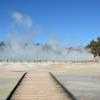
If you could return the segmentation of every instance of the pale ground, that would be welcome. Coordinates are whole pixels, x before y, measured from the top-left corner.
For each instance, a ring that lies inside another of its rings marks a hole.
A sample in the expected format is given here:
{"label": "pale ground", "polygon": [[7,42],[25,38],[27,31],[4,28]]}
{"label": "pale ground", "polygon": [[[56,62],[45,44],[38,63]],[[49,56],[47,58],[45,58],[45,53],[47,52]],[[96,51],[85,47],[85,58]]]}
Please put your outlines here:
{"label": "pale ground", "polygon": [[0,74],[1,76],[4,72],[6,77],[6,72],[10,71],[29,72],[52,72],[63,84],[71,93],[73,93],[74,96],[80,100],[100,100],[100,95],[99,97],[100,89],[100,63],[94,62],[88,62],[84,63],[80,62],[81,63],[61,62],[44,62],[40,63],[28,62],[1,62],[0,65]]}
{"label": "pale ground", "polygon": [[35,62],[0,62],[0,72],[13,71],[22,71],[26,72],[35,71],[40,71],[53,72],[57,73],[57,72],[59,73],[73,75],[73,74],[78,75],[100,75],[100,63],[94,62],[85,62],[87,63],[83,62],[78,63],[66,62],[41,62],[43,63],[39,62],[41,63],[37,62],[39,63]]}
{"label": "pale ground", "polygon": [[11,93],[12,89],[14,88],[16,84],[19,80],[20,78],[24,73],[20,72],[21,73],[15,72],[11,72],[0,70],[0,100],[6,100],[7,96]]}

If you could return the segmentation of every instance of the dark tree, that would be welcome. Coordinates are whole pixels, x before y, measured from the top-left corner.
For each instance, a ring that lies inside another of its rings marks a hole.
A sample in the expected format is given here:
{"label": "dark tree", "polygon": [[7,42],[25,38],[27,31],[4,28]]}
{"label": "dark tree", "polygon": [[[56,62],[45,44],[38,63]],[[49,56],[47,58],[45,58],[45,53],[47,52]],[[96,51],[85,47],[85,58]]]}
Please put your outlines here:
{"label": "dark tree", "polygon": [[5,46],[5,44],[2,40],[0,43],[0,47],[3,46]]}
{"label": "dark tree", "polygon": [[91,49],[91,53],[95,56],[93,57],[100,56],[100,38],[99,36],[96,40],[92,40],[86,47]]}

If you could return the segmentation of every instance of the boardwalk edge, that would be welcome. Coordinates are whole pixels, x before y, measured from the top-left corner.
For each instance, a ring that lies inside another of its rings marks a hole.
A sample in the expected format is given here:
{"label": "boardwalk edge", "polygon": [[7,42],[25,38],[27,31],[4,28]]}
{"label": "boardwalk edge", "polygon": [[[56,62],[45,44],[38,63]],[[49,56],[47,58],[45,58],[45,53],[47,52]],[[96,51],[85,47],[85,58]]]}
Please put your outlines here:
{"label": "boardwalk edge", "polygon": [[49,73],[52,77],[63,89],[67,94],[68,92],[68,94],[72,99],[73,100],[77,100],[73,94],[60,82],[52,73]]}
{"label": "boardwalk edge", "polygon": [[11,100],[11,98],[13,94],[23,79],[27,73],[24,73],[15,86],[7,97],[6,100]]}

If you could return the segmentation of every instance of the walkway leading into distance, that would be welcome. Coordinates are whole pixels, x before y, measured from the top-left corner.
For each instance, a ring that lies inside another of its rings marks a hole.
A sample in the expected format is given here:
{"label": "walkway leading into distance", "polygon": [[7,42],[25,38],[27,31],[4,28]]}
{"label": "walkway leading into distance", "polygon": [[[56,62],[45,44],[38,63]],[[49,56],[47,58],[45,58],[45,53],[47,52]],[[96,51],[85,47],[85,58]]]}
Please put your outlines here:
{"label": "walkway leading into distance", "polygon": [[45,72],[30,72],[26,74],[26,75],[16,90],[13,95],[11,99],[12,100],[71,100],[71,99],[61,86],[55,81],[49,73]]}

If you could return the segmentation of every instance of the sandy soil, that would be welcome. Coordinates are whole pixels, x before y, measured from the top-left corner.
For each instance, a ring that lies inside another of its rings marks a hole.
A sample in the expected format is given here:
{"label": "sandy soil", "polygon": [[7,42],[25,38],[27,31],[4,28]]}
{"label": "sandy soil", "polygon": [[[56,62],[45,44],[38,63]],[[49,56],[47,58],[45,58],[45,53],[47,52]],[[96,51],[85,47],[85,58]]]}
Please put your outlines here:
{"label": "sandy soil", "polygon": [[41,62],[43,63],[39,62],[41,63],[37,62],[38,63],[34,62],[0,62],[0,73],[8,71],[23,71],[27,72],[32,71],[43,71],[52,72],[65,74],[69,74],[73,75],[71,74],[82,75],[100,75],[100,63],[94,62],[82,62],[78,63],[64,62]]}

